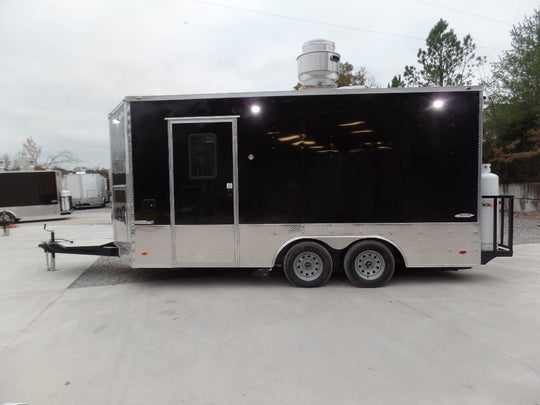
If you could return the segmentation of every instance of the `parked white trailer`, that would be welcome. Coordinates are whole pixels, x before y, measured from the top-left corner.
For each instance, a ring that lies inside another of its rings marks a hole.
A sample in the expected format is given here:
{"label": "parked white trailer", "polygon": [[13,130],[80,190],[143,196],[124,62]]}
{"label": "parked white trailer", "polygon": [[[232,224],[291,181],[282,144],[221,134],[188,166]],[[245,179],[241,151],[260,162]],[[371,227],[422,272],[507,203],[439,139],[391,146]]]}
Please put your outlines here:
{"label": "parked white trailer", "polygon": [[93,173],[78,172],[64,175],[63,178],[64,184],[64,188],[70,191],[73,201],[74,208],[99,207],[104,206],[109,200],[107,182],[106,178],[99,174]]}
{"label": "parked white trailer", "polygon": [[[328,41],[310,41],[299,58],[300,80],[305,79],[305,90],[283,92],[134,97],[126,97],[110,115],[114,243],[97,247],[93,254],[118,255],[137,268],[225,267],[264,268],[282,267],[289,281],[296,286],[315,287],[324,284],[335,270],[343,269],[352,283],[362,287],[380,287],[390,280],[398,262],[407,267],[463,269],[487,262],[497,256],[512,256],[512,197],[481,193],[482,87],[373,89],[325,87],[335,79],[339,58]],[[52,242],[41,246],[50,253],[70,253],[70,248]]]}
{"label": "parked white trailer", "polygon": [[37,170],[35,171],[10,171],[0,172],[0,213],[2,213],[1,221],[15,222],[21,220],[45,219],[71,213],[71,204],[69,195],[62,195],[59,189],[60,183],[60,173],[52,170]]}

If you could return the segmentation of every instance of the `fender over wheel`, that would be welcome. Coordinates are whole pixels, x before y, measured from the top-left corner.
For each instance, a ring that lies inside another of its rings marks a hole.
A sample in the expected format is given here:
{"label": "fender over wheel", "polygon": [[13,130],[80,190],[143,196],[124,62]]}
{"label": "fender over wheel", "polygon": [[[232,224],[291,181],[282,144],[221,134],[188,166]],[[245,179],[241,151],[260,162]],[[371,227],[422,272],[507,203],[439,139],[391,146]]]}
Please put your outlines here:
{"label": "fender over wheel", "polygon": [[395,259],[390,249],[384,244],[380,242],[372,240],[367,240],[355,243],[348,249],[344,259],[344,270],[349,280],[358,287],[379,287],[383,286],[392,278],[395,267]]}
{"label": "fender over wheel", "polygon": [[16,223],[16,218],[11,212],[5,211],[1,211],[0,214],[0,222],[8,222],[12,224]]}
{"label": "fender over wheel", "polygon": [[290,283],[298,287],[317,287],[325,284],[331,276],[333,268],[332,258],[328,250],[321,244],[314,242],[307,241],[305,242],[300,242],[291,247],[285,256],[283,264],[284,272]]}

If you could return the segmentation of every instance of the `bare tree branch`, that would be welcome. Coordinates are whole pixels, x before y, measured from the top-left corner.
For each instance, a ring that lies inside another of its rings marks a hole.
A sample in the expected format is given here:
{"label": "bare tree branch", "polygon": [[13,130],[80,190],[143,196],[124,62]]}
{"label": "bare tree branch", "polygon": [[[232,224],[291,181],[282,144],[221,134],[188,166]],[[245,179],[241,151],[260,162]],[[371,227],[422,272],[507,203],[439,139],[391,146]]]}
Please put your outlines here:
{"label": "bare tree branch", "polygon": [[53,155],[48,155],[46,161],[42,164],[43,168],[47,169],[56,168],[63,168],[63,165],[79,162],[80,161],[72,152],[64,150]]}
{"label": "bare tree branch", "polygon": [[28,137],[22,145],[22,156],[30,158],[34,163],[34,165],[37,165],[42,152],[42,147],[35,142],[32,137]]}

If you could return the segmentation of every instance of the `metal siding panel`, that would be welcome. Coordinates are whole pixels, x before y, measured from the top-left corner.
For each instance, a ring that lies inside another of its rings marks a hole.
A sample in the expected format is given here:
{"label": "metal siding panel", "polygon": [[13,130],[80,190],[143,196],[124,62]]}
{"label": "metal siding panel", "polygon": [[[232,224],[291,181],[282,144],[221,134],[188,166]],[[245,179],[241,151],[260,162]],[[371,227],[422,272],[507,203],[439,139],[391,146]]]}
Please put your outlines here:
{"label": "metal siding panel", "polygon": [[[451,222],[455,214],[466,212],[476,213],[477,201],[476,195],[477,185],[478,128],[477,113],[478,90],[432,88],[399,92],[387,91],[366,92],[361,90],[328,92],[297,92],[300,96],[284,93],[279,97],[272,93],[264,94],[264,98],[241,96],[204,99],[189,96],[151,101],[133,101],[133,116],[145,116],[145,128],[140,134],[151,137],[164,130],[164,120],[177,123],[182,122],[221,120],[220,114],[240,114],[238,131],[240,176],[240,222],[256,224],[263,222],[283,223],[290,222],[329,223],[372,222]],[[391,150],[368,153],[356,160],[349,156],[355,150],[345,138],[344,150],[335,156],[324,179],[320,175],[327,167],[323,164],[311,165],[308,157],[316,153],[305,147],[303,152],[286,155],[278,151],[287,147],[286,143],[277,141],[267,146],[269,134],[277,130],[283,134],[296,133],[306,121],[302,116],[290,123],[282,118],[291,115],[291,110],[301,111],[303,100],[309,100],[310,109],[317,103],[319,110],[310,112],[316,116],[307,135],[320,142],[333,142],[331,137],[341,138],[342,132],[322,131],[318,122],[332,112],[331,126],[337,125],[345,107],[352,120],[364,114],[381,128],[369,127],[394,143]],[[416,104],[407,111],[394,104],[391,110],[402,114],[390,121],[374,101],[423,99],[427,103],[436,94],[451,95],[456,103],[449,103],[447,113],[437,118]],[[313,182],[307,193],[296,193],[296,205],[288,204],[287,198],[291,173],[304,178],[294,183],[303,185]],[[277,161],[290,170],[262,172],[261,161],[265,153],[275,155],[271,162]],[[419,133],[415,116],[410,111],[423,114],[424,130],[433,132],[433,136]],[[248,110],[253,101],[261,104],[262,114],[255,118]],[[351,176],[346,174],[359,171],[358,185],[351,188]],[[360,162],[341,168],[337,163],[338,158],[348,162]],[[380,191],[391,178],[394,184],[385,191]],[[137,179],[145,172],[137,162]],[[407,138],[396,132],[396,128],[406,132]],[[474,98],[474,111],[467,107]],[[364,200],[363,193],[375,196]],[[261,148],[262,143],[274,153]],[[440,154],[446,158],[442,160],[435,157]],[[325,133],[334,133],[326,140]],[[300,105],[289,109],[291,103]],[[376,178],[370,173],[377,173],[380,178]],[[315,167],[313,172],[304,170]],[[403,130],[403,122],[409,123]],[[412,146],[409,137],[416,142]],[[461,106],[463,99],[468,102]],[[212,116],[204,117],[205,112]]]}
{"label": "metal siding panel", "polygon": [[135,227],[134,239],[135,241],[134,258],[134,267],[171,267],[170,230],[170,226],[148,225],[136,226]]}
{"label": "metal siding panel", "polygon": [[128,239],[127,244],[130,248],[131,252],[128,255],[130,263],[134,262],[134,222],[135,218],[134,211],[134,200],[133,177],[133,167],[132,144],[131,110],[130,105],[126,102],[125,111],[126,120],[125,129],[125,140],[126,172],[126,193],[127,215],[126,222]]}
{"label": "metal siding panel", "polygon": [[[478,152],[477,185],[477,207],[481,207],[481,176],[483,160],[483,108],[484,98],[483,93],[483,89],[481,89],[478,94],[479,94],[478,100],[479,106],[479,115],[478,119],[479,123]],[[480,209],[477,216],[477,221],[480,221]]]}
{"label": "metal siding panel", "polygon": [[[272,267],[279,251],[288,244],[296,240],[307,238],[319,240],[340,251],[358,240],[364,238],[375,238],[385,240],[397,247],[403,255],[408,267],[467,267],[480,264],[480,240],[479,226],[473,223],[459,224],[296,224],[240,225],[239,237],[240,245],[240,267]],[[176,227],[176,248],[179,260],[171,266],[170,235],[169,226],[143,226],[135,226],[135,252],[134,267],[235,267],[234,237],[231,225],[207,226],[201,225]],[[207,249],[208,245],[215,247],[211,252]],[[458,253],[464,250],[468,251],[465,255]]]}
{"label": "metal siding panel", "polygon": [[[166,123],[164,119],[165,113],[162,106],[152,102],[148,109],[142,109],[140,104],[132,105],[132,126],[131,147],[133,178],[134,202],[134,210],[135,220],[152,220],[157,225],[170,225],[169,167],[167,158],[168,152],[168,144]],[[145,204],[144,200],[148,201],[153,200],[151,207]]]}
{"label": "metal siding panel", "polygon": [[[261,117],[255,120],[247,114],[239,120],[240,222],[252,224],[269,223],[387,223],[452,222],[458,213],[477,213],[478,138],[478,93],[454,93],[447,98],[446,110],[437,111],[427,108],[440,94],[426,93],[392,95],[380,94],[355,95],[348,94],[298,98],[284,97],[258,101],[262,109]],[[223,100],[231,108],[244,109],[249,101],[240,106],[237,100]],[[302,136],[308,143],[302,147]],[[356,122],[354,128],[347,124]],[[467,222],[476,222],[474,217]]]}
{"label": "metal siding panel", "polygon": [[[451,223],[442,223],[438,224],[322,224],[240,225],[239,229],[240,251],[240,267],[272,267],[279,251],[289,243],[299,239],[315,239],[323,241],[334,249],[341,250],[360,239],[369,238],[376,238],[385,240],[394,245],[403,254],[407,267],[452,267],[461,266],[466,267],[480,264],[480,233],[478,224],[474,223],[455,224]],[[460,254],[459,251],[467,251],[467,254]]]}
{"label": "metal siding panel", "polygon": [[[132,238],[130,226],[133,222],[133,216],[131,215],[128,201],[133,200],[133,193],[132,188],[128,189],[126,183],[132,180],[130,167],[131,156],[128,141],[130,134],[131,123],[130,118],[130,109],[128,103],[121,103],[109,117],[110,122],[111,160],[111,177],[113,189],[112,209],[113,213],[113,231],[115,244],[119,247],[120,257],[132,264]],[[116,196],[115,191],[123,193],[124,197],[121,201],[116,201]]]}
{"label": "metal siding panel", "polygon": [[[234,225],[177,225],[175,228],[177,261],[175,265],[179,267],[194,266],[230,266],[235,264],[235,248]],[[208,249],[209,245],[213,248]]]}

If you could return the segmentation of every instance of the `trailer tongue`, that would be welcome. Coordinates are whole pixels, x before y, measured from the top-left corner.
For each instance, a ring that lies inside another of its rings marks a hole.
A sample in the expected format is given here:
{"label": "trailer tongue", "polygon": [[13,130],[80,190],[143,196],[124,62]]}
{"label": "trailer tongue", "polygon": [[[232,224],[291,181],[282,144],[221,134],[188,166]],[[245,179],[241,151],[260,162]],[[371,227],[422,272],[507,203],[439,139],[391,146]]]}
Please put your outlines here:
{"label": "trailer tongue", "polygon": [[55,238],[55,234],[54,230],[48,230],[45,224],[43,229],[51,233],[50,239],[39,244],[38,247],[42,248],[46,254],[47,264],[47,271],[55,271],[57,270],[55,262],[57,253],[70,254],[90,255],[101,256],[118,257],[119,255],[118,247],[112,242],[106,244],[94,246],[65,246],[59,243],[59,241],[73,243],[73,241],[63,239]]}

